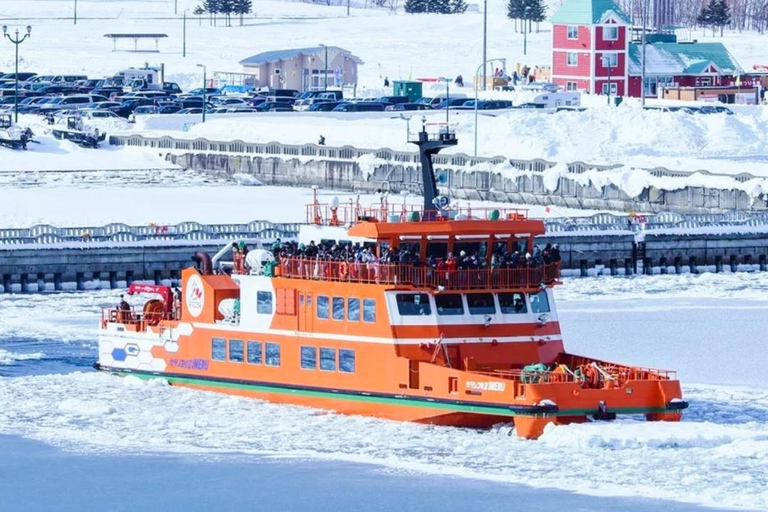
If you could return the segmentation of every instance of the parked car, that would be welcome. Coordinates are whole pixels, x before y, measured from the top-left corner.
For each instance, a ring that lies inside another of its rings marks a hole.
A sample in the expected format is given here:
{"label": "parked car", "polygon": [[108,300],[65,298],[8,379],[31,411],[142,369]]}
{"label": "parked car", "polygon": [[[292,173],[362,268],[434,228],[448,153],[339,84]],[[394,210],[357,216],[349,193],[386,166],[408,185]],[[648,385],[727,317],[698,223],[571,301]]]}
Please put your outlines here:
{"label": "parked car", "polygon": [[21,82],[28,80],[36,76],[36,73],[26,72],[21,72],[17,74],[15,73],[8,73],[0,76],[0,83],[7,81],[16,81],[17,79]]}
{"label": "parked car", "polygon": [[[508,100],[478,100],[477,103],[477,110],[488,110],[506,109],[514,107],[512,101]],[[475,110],[475,100],[468,100],[459,108],[464,109]]]}
{"label": "parked car", "polygon": [[[222,90],[218,88],[208,87],[204,89],[207,96],[220,95],[222,94]],[[191,91],[190,92],[191,95],[202,95],[203,93],[203,88],[198,88]]]}
{"label": "parked car", "polygon": [[398,104],[388,105],[385,107],[385,111],[406,111],[427,110],[431,110],[430,106],[425,104],[411,103],[400,103]]}
{"label": "parked car", "polygon": [[252,108],[256,112],[293,112],[293,108],[290,104],[283,102],[272,102],[268,101]]}
{"label": "parked car", "polygon": [[376,101],[380,103],[386,104],[390,104],[409,103],[410,99],[406,96],[381,96]]}
{"label": "parked car", "polygon": [[158,107],[158,113],[161,114],[169,114],[178,113],[181,109],[181,107],[176,105],[170,105],[166,106]]}
{"label": "parked car", "polygon": [[194,108],[198,108],[202,109],[205,104],[201,99],[185,99],[180,101],[177,101],[177,105],[183,109]]}
{"label": "parked car", "polygon": [[363,112],[380,111],[384,111],[385,105],[381,103],[369,102],[344,102],[336,106],[333,111],[338,112]]}
{"label": "parked car", "polygon": [[297,111],[305,111],[310,110],[310,106],[321,103],[338,103],[337,101],[326,98],[313,97],[311,98],[297,99],[293,104],[293,109]]}
{"label": "parked car", "polygon": [[203,109],[201,108],[185,108],[175,113],[180,114],[202,114]]}
{"label": "parked car", "polygon": [[128,117],[128,122],[135,122],[136,116],[141,115],[158,114],[159,110],[157,106],[151,105],[140,106],[136,107],[133,111]]}
{"label": "parked car", "polygon": [[121,102],[120,107],[113,110],[117,115],[121,117],[128,118],[133,111],[137,108],[141,106],[146,106],[148,105],[153,106],[153,100],[145,98],[140,98],[136,99],[133,99]]}
{"label": "parked car", "polygon": [[283,97],[294,98],[298,97],[300,93],[296,90],[286,89],[271,89],[267,88],[254,93],[259,96],[272,97]]}
{"label": "parked car", "polygon": [[67,83],[73,86],[77,82],[82,80],[86,80],[89,78],[84,75],[55,75],[50,81],[54,84],[58,84]]}
{"label": "parked car", "polygon": [[163,82],[162,90],[166,93],[169,94],[181,94],[182,92],[181,88],[179,87],[177,83],[173,82]]}
{"label": "parked car", "polygon": [[319,111],[327,112],[332,111],[343,102],[331,101],[331,102],[317,103],[313,104],[309,107],[308,111],[313,112],[321,112]]}
{"label": "parked car", "polygon": [[107,101],[107,98],[98,95],[78,94],[58,97],[42,106],[39,113],[45,115],[59,110],[80,109],[85,108],[93,102]]}
{"label": "parked car", "polygon": [[416,101],[416,103],[424,104],[428,104],[434,108],[438,105],[445,102],[446,98],[453,99],[467,99],[466,94],[460,93],[451,92],[447,97],[445,94],[438,94],[434,97],[423,97]]}
{"label": "parked car", "polygon": [[217,106],[223,106],[227,105],[238,106],[249,106],[248,102],[244,98],[221,96],[215,96],[210,99],[210,103]]}
{"label": "parked car", "polygon": [[432,108],[436,109],[455,108],[464,106],[465,103],[469,101],[474,101],[467,98],[450,98],[446,101],[444,101],[437,104],[433,104]]}

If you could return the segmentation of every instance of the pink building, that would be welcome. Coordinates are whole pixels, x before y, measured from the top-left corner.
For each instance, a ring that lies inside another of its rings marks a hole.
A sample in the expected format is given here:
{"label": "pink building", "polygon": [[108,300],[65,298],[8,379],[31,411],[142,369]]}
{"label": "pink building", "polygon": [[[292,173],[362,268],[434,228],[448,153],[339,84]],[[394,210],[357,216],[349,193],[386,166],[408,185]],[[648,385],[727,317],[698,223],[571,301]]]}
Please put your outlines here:
{"label": "pink building", "polygon": [[553,26],[552,81],[567,90],[580,90],[592,93],[606,93],[610,90],[611,94],[625,95],[628,88],[628,45],[627,30],[630,23],[629,19],[612,0],[567,0],[550,20]]}

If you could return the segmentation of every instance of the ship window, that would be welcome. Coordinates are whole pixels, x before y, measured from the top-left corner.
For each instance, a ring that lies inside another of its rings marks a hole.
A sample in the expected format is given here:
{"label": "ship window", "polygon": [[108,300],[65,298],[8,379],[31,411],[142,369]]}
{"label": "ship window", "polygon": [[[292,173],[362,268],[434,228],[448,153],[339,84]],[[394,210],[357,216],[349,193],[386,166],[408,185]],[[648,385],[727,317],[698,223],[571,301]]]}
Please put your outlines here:
{"label": "ship window", "polygon": [[236,362],[240,363],[244,361],[244,345],[242,340],[237,340],[233,339],[229,341],[229,362]]}
{"label": "ship window", "polygon": [[317,307],[317,319],[329,319],[329,298],[326,296],[318,296],[316,301]]}
{"label": "ship window", "polygon": [[336,367],[336,350],[332,348],[320,348],[320,369],[326,371],[335,371]]}
{"label": "ship window", "polygon": [[428,242],[426,248],[426,257],[430,259],[430,257],[443,259],[447,258],[448,246],[447,242]]}
{"label": "ship window", "polygon": [[226,361],[226,340],[221,338],[212,338],[212,359],[218,361]]}
{"label": "ship window", "polygon": [[431,315],[431,311],[429,297],[427,294],[396,294],[396,300],[399,314],[403,316],[418,316]]}
{"label": "ship window", "polygon": [[541,292],[534,294],[530,294],[530,304],[532,313],[545,313],[550,312],[550,308],[546,291],[542,290]]}
{"label": "ship window", "polygon": [[399,246],[400,252],[412,252],[418,256],[420,256],[421,246],[421,242],[401,242]]}
{"label": "ship window", "polygon": [[332,303],[333,309],[332,314],[334,320],[344,320],[344,297],[333,297],[333,301]]}
{"label": "ship window", "polygon": [[247,362],[250,364],[262,364],[262,346],[261,342],[255,341],[248,341],[247,346]]}
{"label": "ship window", "polygon": [[480,242],[460,242],[456,241],[453,246],[453,254],[458,258],[463,250],[467,256],[471,256],[476,253],[479,259],[485,259],[486,257],[488,242],[484,241]]}
{"label": "ship window", "polygon": [[301,369],[310,369],[314,370],[317,366],[317,349],[314,347],[305,346],[301,346],[300,352],[301,358]]}
{"label": "ship window", "polygon": [[265,344],[266,365],[271,366],[280,366],[280,345],[277,343],[269,343],[269,342]]}
{"label": "ship window", "polygon": [[261,314],[272,314],[272,309],[273,297],[272,292],[258,291],[257,294],[257,312]]}
{"label": "ship window", "polygon": [[435,298],[437,310],[437,314],[442,316],[453,315],[463,315],[464,313],[462,298],[460,294],[437,294]]}
{"label": "ship window", "polygon": [[527,312],[524,295],[520,293],[498,293],[501,313],[506,314],[521,314]]}
{"label": "ship window", "polygon": [[488,293],[480,293],[478,294],[468,294],[467,297],[468,307],[470,314],[476,315],[495,314],[495,305],[493,295]]}
{"label": "ship window", "polygon": [[339,349],[339,371],[347,373],[355,373],[355,351],[348,349]]}
{"label": "ship window", "polygon": [[376,301],[373,299],[363,299],[363,321],[372,323],[376,321]]}
{"label": "ship window", "polygon": [[360,321],[360,299],[356,298],[349,298],[347,302],[348,306],[348,310],[347,315],[349,321]]}

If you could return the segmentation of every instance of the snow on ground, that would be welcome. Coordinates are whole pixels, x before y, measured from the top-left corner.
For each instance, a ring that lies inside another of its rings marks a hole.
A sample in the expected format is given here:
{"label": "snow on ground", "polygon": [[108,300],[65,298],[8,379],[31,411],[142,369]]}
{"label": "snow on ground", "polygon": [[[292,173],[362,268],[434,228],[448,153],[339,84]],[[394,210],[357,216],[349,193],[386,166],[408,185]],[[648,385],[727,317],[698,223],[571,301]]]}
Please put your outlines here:
{"label": "snow on ground", "polygon": [[[97,184],[91,187],[46,187],[10,188],[0,187],[0,217],[3,228],[29,227],[38,224],[49,224],[60,227],[71,226],[99,226],[114,222],[141,225],[152,223],[160,225],[175,224],[186,221],[196,221],[204,224],[225,223],[247,223],[254,220],[268,220],[274,222],[304,222],[306,218],[306,206],[313,201],[313,189],[269,186],[242,186],[210,183],[206,187],[198,186],[201,180],[192,173],[186,173],[189,186],[147,184],[138,179],[131,182],[132,173],[114,173],[110,185]],[[533,217],[548,217],[592,215],[598,211],[550,207],[520,205]],[[338,196],[342,204],[357,200],[358,195],[346,192],[320,190],[320,202],[327,203]],[[396,204],[420,204],[424,200],[419,196],[402,196],[389,196],[389,202]],[[454,201],[456,206],[497,206],[505,208],[516,208],[514,204],[459,201]],[[366,207],[380,203],[377,195],[359,195],[360,204]],[[79,206],[65,209],[58,199],[65,196],[68,204]]]}
{"label": "snow on ground", "polygon": [[[359,96],[383,94],[383,78],[396,79],[463,75],[468,86],[461,92],[471,95],[471,79],[481,58],[482,14],[469,12],[458,16],[393,14],[385,9],[352,9],[352,17],[345,16],[345,8],[297,2],[262,1],[256,4],[256,16],[247,18],[243,27],[211,27],[205,19],[200,23],[191,16],[187,24],[187,58],[181,56],[182,21],[173,15],[173,0],[144,1],[140,0],[80,2],[78,9],[79,20],[76,26],[65,18],[72,15],[72,2],[55,0],[29,0],[22,2],[0,1],[0,17],[11,18],[10,25],[32,23],[34,36],[21,47],[21,68],[43,72],[80,72],[95,76],[111,74],[124,67],[164,62],[168,78],[188,89],[202,82],[200,63],[212,70],[242,71],[237,61],[262,51],[323,43],[344,47],[362,58],[365,64],[359,67]],[[480,117],[479,155],[502,155],[512,158],[608,163],[619,162],[629,167],[650,168],[660,166],[682,170],[706,169],[718,173],[748,172],[766,176],[768,114],[763,107],[740,109],[737,115],[692,116],[682,113],[642,112],[635,101],[616,109],[601,108],[602,98],[584,98],[591,111],[553,115],[527,111],[506,113],[497,117]],[[289,115],[266,115],[222,121],[211,120],[204,126],[194,126],[188,135],[220,139],[240,138],[248,141],[315,142],[322,133],[330,144],[406,149],[404,120],[353,120],[354,116],[337,119],[330,116]],[[550,65],[551,27],[542,22],[540,32],[529,34],[527,57],[522,54],[522,38],[505,15],[506,3],[501,0],[489,1],[488,56],[507,58],[507,64]],[[161,41],[159,54],[112,53],[104,32],[167,32],[169,39]],[[746,70],[754,64],[765,64],[760,35],[728,34],[724,41]],[[473,154],[472,114],[454,115],[461,144],[455,150]],[[12,44],[0,45],[0,68],[10,68]],[[196,0],[179,0],[179,13],[200,3]],[[694,33],[699,41],[711,39]]]}

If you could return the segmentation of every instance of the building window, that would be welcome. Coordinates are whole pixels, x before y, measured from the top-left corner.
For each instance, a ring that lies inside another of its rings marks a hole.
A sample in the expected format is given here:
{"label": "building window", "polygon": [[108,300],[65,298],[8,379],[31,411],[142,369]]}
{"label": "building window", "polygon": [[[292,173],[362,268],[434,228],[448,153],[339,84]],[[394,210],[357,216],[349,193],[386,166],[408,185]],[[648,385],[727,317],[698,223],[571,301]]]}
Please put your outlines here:
{"label": "building window", "polygon": [[301,346],[300,351],[300,364],[302,369],[309,369],[314,370],[317,366],[317,349],[314,347],[305,346]]}
{"label": "building window", "polygon": [[522,314],[527,312],[524,295],[521,293],[499,293],[498,295],[501,313],[506,314]]}
{"label": "building window", "polygon": [[272,292],[258,291],[257,294],[257,312],[260,314],[272,314],[272,310],[273,296]]}
{"label": "building window", "polygon": [[212,338],[212,359],[216,361],[226,361],[226,340],[221,338]]}
{"label": "building window", "polygon": [[316,301],[317,307],[317,319],[329,319],[329,298],[326,296],[318,296]]}
{"label": "building window", "polygon": [[277,343],[265,343],[266,366],[280,366],[280,345]]}
{"label": "building window", "polygon": [[570,66],[577,66],[578,64],[578,53],[572,52],[568,52],[567,55],[567,65]]}
{"label": "building window", "polygon": [[571,40],[575,40],[578,39],[579,31],[579,27],[577,26],[567,26],[567,39]]}
{"label": "building window", "polygon": [[544,289],[543,291],[530,295],[530,304],[532,313],[546,313],[550,312],[547,293]]}
{"label": "building window", "polygon": [[437,311],[437,314],[441,316],[456,315],[463,315],[464,313],[462,297],[460,294],[441,294],[435,295],[435,299]]}
{"label": "building window", "polygon": [[247,346],[247,362],[250,364],[262,364],[262,346],[261,342],[255,341],[248,341]]}
{"label": "building window", "polygon": [[470,315],[484,315],[495,314],[495,305],[493,295],[489,293],[480,293],[476,294],[467,294],[467,301]]}
{"label": "building window", "polygon": [[237,340],[233,339],[229,341],[229,362],[235,362],[242,363],[244,360],[244,344],[242,340]]}
{"label": "building window", "polygon": [[374,323],[376,320],[376,301],[373,299],[363,299],[363,321],[365,322]]}
{"label": "building window", "polygon": [[320,369],[324,371],[335,371],[336,367],[336,350],[332,348],[320,348]]}
{"label": "building window", "polygon": [[339,349],[339,371],[346,373],[355,373],[355,351],[347,349]]}
{"label": "building window", "polygon": [[618,53],[611,53],[609,54],[603,54],[601,57],[601,62],[603,67],[609,67],[613,68],[618,66]]}
{"label": "building window", "polygon": [[603,40],[608,41],[614,41],[618,40],[619,32],[618,27],[603,27]]}
{"label": "building window", "polygon": [[[617,95],[617,83],[611,81],[610,86],[610,94],[615,95]],[[602,83],[601,88],[602,94],[609,94],[609,84],[607,83]]]}
{"label": "building window", "polygon": [[333,297],[333,301],[332,303],[333,309],[332,314],[334,320],[344,320],[344,297]]}
{"label": "building window", "polygon": [[347,316],[349,321],[360,321],[360,299],[356,298],[349,298],[347,302],[347,309],[348,307]]}
{"label": "building window", "polygon": [[566,82],[566,91],[577,91],[578,89],[577,83],[576,82],[568,81],[570,82]]}
{"label": "building window", "polygon": [[396,294],[396,300],[399,314],[402,316],[416,316],[431,315],[431,311],[429,297],[427,294]]}

